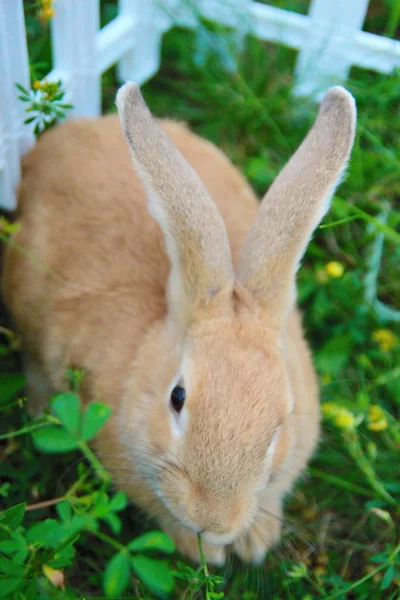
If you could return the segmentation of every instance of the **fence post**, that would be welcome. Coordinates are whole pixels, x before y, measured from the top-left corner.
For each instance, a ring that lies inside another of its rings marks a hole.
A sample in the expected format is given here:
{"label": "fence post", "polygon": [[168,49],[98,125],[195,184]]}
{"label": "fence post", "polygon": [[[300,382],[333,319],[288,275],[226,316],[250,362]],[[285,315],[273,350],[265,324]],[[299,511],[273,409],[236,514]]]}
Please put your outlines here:
{"label": "fence post", "polygon": [[[197,38],[194,59],[199,66],[205,66],[207,58],[216,54],[227,71],[235,71],[237,67],[237,59],[242,51],[246,33],[252,33],[251,6],[257,4],[252,0],[212,0],[197,0],[194,26],[197,31]],[[196,20],[200,17],[228,26],[229,29],[217,36]]]}
{"label": "fence post", "polygon": [[48,75],[52,79],[61,79],[67,92],[68,101],[73,104],[72,115],[90,117],[99,115],[101,111],[101,74],[97,72],[96,61],[96,38],[99,27],[99,0],[57,0],[55,4],[55,15],[52,22],[53,71]]}
{"label": "fence post", "polygon": [[0,80],[1,84],[0,101],[0,205],[9,210],[13,210],[16,205],[15,190],[20,178],[20,155],[25,153],[34,142],[32,128],[22,123],[26,117],[24,104],[18,99],[18,91],[14,83],[19,83],[25,87],[30,88],[29,66],[23,8],[23,0],[0,0]]}
{"label": "fence post", "polygon": [[121,81],[133,80],[140,84],[146,81],[158,71],[161,57],[161,43],[162,35],[169,27],[171,23],[169,12],[177,4],[177,0],[169,0],[161,2],[160,0],[119,0],[119,15],[135,19],[135,39],[131,50],[122,57],[118,64],[118,76]]}
{"label": "fence post", "polygon": [[308,33],[305,44],[300,51],[295,70],[295,77],[297,81],[294,91],[299,95],[314,95],[318,97],[329,85],[342,82],[347,78],[349,70],[352,65],[352,48],[356,43],[356,34],[362,27],[368,6],[369,0],[312,0],[309,13]]}

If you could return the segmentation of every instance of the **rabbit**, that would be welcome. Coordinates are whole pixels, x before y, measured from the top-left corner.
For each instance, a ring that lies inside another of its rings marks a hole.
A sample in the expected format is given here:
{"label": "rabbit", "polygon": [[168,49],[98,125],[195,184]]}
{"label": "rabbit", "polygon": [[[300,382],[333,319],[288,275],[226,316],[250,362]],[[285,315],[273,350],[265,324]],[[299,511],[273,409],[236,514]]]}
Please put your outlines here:
{"label": "rabbit", "polygon": [[96,451],[118,486],[171,536],[180,552],[198,562],[197,534],[201,534],[207,562],[221,565],[232,550],[244,560],[258,564],[280,539],[283,500],[307,464],[319,437],[319,404],[317,379],[296,303],[296,272],[312,233],[328,209],[330,199],[345,170],[354,140],[356,111],[353,96],[342,87],[332,87],[326,94],[313,127],[259,204],[248,183],[220,150],[179,123],[167,120],[158,121],[150,114],[137,85],[129,81],[117,92],[118,117],[114,115],[92,119],[72,119],[45,133],[24,160],[18,212],[20,226],[7,250],[3,278],[4,299],[23,340],[28,396],[32,411],[40,410],[51,395],[68,387],[63,374],[72,364],[86,371],[80,390],[84,401],[99,399],[111,405],[114,413],[95,441]]}

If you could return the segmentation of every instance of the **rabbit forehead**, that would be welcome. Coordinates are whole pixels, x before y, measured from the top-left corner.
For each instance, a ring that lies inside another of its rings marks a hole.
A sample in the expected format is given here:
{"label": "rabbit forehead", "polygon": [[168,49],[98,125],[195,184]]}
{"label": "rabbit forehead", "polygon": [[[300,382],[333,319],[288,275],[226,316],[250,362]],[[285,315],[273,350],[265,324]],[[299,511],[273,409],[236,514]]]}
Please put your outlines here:
{"label": "rabbit forehead", "polygon": [[181,368],[188,396],[192,398],[192,405],[199,403],[203,409],[209,400],[215,409],[220,408],[227,411],[236,405],[240,408],[248,408],[253,405],[262,414],[270,415],[271,422],[281,422],[286,412],[285,402],[288,398],[286,366],[278,343],[273,334],[264,331],[256,324],[249,324],[238,319],[234,320],[227,319],[208,323],[203,327],[193,328],[185,343]]}
{"label": "rabbit forehead", "polygon": [[225,485],[229,487],[239,480],[258,476],[265,467],[266,456],[273,456],[275,434],[288,412],[287,380],[284,363],[278,352],[255,345],[239,336],[229,326],[190,340],[186,347],[181,366],[181,373],[187,393],[186,409],[188,416],[183,450],[188,467],[199,480],[208,481],[209,485],[222,485],[220,480],[225,480]]}

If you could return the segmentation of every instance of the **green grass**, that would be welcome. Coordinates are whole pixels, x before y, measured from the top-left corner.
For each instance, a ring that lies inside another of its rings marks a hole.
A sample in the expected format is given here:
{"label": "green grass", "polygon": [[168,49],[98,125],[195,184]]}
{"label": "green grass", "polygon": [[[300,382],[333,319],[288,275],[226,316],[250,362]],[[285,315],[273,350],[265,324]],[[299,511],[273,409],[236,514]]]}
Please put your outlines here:
{"label": "green grass", "polygon": [[[219,574],[224,580],[220,589],[228,600],[285,599],[399,599],[400,591],[399,517],[400,513],[400,179],[400,73],[384,76],[353,68],[347,86],[355,96],[358,108],[357,138],[346,178],[334,199],[332,209],[313,238],[299,273],[299,299],[304,313],[305,325],[321,380],[321,400],[325,407],[321,442],[307,473],[288,500],[284,532],[280,547],[271,552],[262,566],[254,569],[232,558]],[[316,107],[311,101],[292,97],[294,51],[250,38],[234,72],[226,73],[215,47],[203,65],[196,62],[196,34],[174,28],[164,38],[161,70],[144,88],[144,96],[155,114],[188,121],[194,131],[219,145],[248,178],[260,197],[296,148],[315,117]],[[67,591],[58,591],[48,583],[41,567],[54,559],[48,547],[39,548],[37,541],[30,542],[26,571],[41,586],[43,598],[97,598],[103,595],[103,572],[114,554],[153,525],[143,526],[143,517],[132,507],[117,510],[122,527],[99,515],[99,506],[108,506],[104,493],[114,497],[106,477],[81,442],[80,450],[62,455],[44,455],[34,447],[31,434],[23,432],[32,428],[23,398],[19,341],[8,318],[4,315],[0,353],[0,506],[9,507],[24,502],[31,506],[22,523],[27,528],[48,518],[62,520],[66,503],[42,507],[44,501],[66,498],[75,513],[85,517],[69,566],[61,566],[67,578]],[[32,3],[27,3],[29,40],[34,50],[33,78],[44,75],[49,66],[48,30],[37,21]],[[180,572],[172,599],[204,598],[209,581],[203,572],[177,566],[181,559],[173,554],[169,562]],[[366,30],[395,35],[398,30],[399,2],[371,2]],[[112,110],[117,86],[113,69],[103,77],[104,110]],[[145,599],[154,597],[138,575],[124,597]],[[274,2],[281,7],[304,11],[304,2]],[[114,2],[103,2],[103,19],[113,17]],[[343,274],[332,278],[331,262],[341,263]],[[0,572],[2,563],[2,524],[0,519]],[[91,529],[88,519],[96,520],[98,529]],[[212,27],[211,35],[218,40],[218,30]],[[55,416],[52,424],[64,421]]]}

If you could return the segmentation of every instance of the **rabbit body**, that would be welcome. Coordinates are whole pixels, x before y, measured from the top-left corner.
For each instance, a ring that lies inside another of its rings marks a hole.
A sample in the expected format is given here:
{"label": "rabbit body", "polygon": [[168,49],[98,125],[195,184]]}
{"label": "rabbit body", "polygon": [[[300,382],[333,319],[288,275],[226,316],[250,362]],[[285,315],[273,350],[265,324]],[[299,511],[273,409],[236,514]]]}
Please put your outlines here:
{"label": "rabbit body", "polygon": [[[6,253],[3,286],[5,301],[23,338],[28,398],[33,412],[42,409],[51,394],[66,388],[64,373],[69,366],[79,366],[85,370],[81,391],[84,401],[96,399],[111,405],[114,414],[95,440],[96,451],[116,482],[135,503],[156,519],[175,540],[179,550],[197,560],[198,554],[195,531],[205,531],[205,549],[209,562],[223,563],[230,545],[244,560],[260,561],[280,536],[283,498],[306,464],[316,444],[319,427],[318,391],[315,374],[297,310],[292,303],[280,334],[255,312],[253,295],[242,285],[226,291],[224,285],[201,306],[201,315],[174,329],[169,320],[168,280],[171,270],[171,253],[166,251],[162,228],[147,210],[148,189],[132,164],[116,115],[90,120],[71,120],[44,134],[24,160],[18,211],[20,227]],[[226,227],[233,266],[236,270],[245,240],[258,211],[258,201],[240,173],[217,148],[174,121],[160,121],[160,127],[196,172],[219,209]],[[167,401],[172,379],[180,369],[192,383],[186,385],[188,416],[172,414]],[[263,370],[269,387],[263,396],[262,381],[253,394],[251,386]],[[179,367],[188,346],[191,366]],[[290,387],[288,402],[279,391]],[[261,436],[271,426],[267,441]],[[242,483],[234,478],[238,470]]]}

